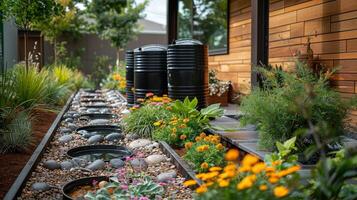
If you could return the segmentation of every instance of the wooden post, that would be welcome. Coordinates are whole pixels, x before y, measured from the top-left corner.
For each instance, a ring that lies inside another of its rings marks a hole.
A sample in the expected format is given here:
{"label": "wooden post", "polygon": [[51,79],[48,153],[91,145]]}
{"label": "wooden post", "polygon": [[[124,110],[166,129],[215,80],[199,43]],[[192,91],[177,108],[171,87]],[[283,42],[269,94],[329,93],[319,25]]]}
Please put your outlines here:
{"label": "wooden post", "polygon": [[177,23],[178,5],[178,0],[168,0],[167,3],[168,3],[167,16],[167,28],[168,44],[170,44],[177,39]]}
{"label": "wooden post", "polygon": [[252,19],[251,32],[251,50],[251,63],[252,67],[251,80],[251,84],[252,88],[258,86],[262,85],[261,79],[258,74],[254,71],[254,67],[261,65],[268,65],[269,51],[269,0],[251,0]]}

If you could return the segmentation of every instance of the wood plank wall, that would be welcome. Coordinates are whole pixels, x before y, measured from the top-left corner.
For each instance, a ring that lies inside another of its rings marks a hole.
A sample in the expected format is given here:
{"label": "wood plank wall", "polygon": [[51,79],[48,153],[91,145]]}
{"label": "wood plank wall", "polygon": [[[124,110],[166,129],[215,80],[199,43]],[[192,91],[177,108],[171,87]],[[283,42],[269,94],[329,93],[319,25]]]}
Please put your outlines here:
{"label": "wood plank wall", "polygon": [[[273,64],[282,65],[285,69],[289,69],[294,63],[294,56],[299,52],[302,54],[306,53],[306,48],[307,38],[310,37],[311,43],[311,47],[317,60],[330,67],[339,66],[339,71],[333,78],[332,83],[343,97],[350,97],[357,94],[357,0],[270,0],[270,19],[269,38],[270,42],[269,51],[269,62]],[[209,56],[209,67],[219,70],[218,77],[224,80],[231,80],[233,83],[233,90],[246,94],[250,92],[250,79],[251,67],[250,63],[251,51],[251,5],[250,0],[230,0],[229,48],[229,55]],[[354,121],[357,125],[357,112],[355,112]]]}

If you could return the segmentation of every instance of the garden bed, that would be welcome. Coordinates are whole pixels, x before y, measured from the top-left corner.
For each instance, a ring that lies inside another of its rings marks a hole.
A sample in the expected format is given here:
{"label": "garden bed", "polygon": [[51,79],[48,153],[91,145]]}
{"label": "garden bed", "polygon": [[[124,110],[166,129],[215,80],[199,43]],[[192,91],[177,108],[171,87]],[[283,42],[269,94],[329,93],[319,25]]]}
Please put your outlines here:
{"label": "garden bed", "polygon": [[[23,177],[29,177],[17,181],[18,183],[8,193],[7,199],[13,199],[17,197],[17,199],[62,199],[62,187],[67,183],[73,180],[86,177],[101,176],[108,176],[106,177],[116,176],[119,170],[123,170],[130,173],[138,169],[134,166],[135,162],[144,160],[146,163],[144,167],[139,164],[139,173],[155,181],[167,182],[161,186],[165,188],[163,195],[164,198],[183,199],[190,199],[192,193],[190,189],[183,187],[182,183],[185,179],[171,162],[172,158],[166,157],[159,147],[158,143],[149,140],[145,146],[135,147],[133,146],[138,139],[127,137],[117,140],[102,139],[94,143],[82,136],[83,131],[75,131],[80,127],[89,125],[90,121],[79,120],[72,116],[79,116],[83,110],[77,102],[80,98],[81,91],[74,99],[67,112],[65,112],[61,120],[56,120],[54,125],[56,128],[48,136],[49,146],[43,145],[39,152],[43,152],[42,158],[38,152],[38,157],[32,161],[27,172]],[[82,160],[76,160],[67,156],[66,152],[70,149],[77,147],[96,144],[105,145],[117,145],[126,147],[130,147],[134,154],[133,158],[126,158],[123,165],[118,168],[111,162],[105,162],[98,167],[90,168],[95,162],[82,162]],[[118,115],[118,118],[110,119],[110,125],[118,125],[126,108],[125,104],[119,97],[123,97],[118,95],[118,102],[112,102],[110,103],[119,105],[109,110],[114,114]],[[151,161],[156,156],[160,158],[159,163],[151,163]],[[55,163],[55,169],[48,166],[49,162]],[[163,180],[165,173],[170,176],[167,180]],[[36,160],[38,160],[38,164],[36,166]]]}

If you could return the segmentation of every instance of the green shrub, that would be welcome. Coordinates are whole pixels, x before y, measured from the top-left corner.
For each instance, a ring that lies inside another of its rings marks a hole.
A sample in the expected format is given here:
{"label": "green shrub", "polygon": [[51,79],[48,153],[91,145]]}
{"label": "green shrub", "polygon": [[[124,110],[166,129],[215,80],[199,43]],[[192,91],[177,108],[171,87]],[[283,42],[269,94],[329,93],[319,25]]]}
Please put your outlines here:
{"label": "green shrub", "polygon": [[199,127],[197,122],[194,121],[187,118],[178,117],[174,115],[174,116],[165,120],[160,120],[154,123],[154,124],[157,128],[153,131],[152,135],[153,139],[157,140],[161,140],[166,142],[172,146],[177,147],[182,147],[186,142],[187,141],[194,141],[195,137],[200,133],[200,127]]}
{"label": "green shrub", "polygon": [[141,137],[151,138],[151,134],[155,127],[154,124],[155,122],[160,120],[164,120],[171,117],[171,113],[162,106],[158,105],[153,105],[147,104],[136,110],[134,110],[127,116],[123,119],[123,126],[125,131],[130,134],[137,134]]}
{"label": "green shrub", "polygon": [[29,108],[39,103],[43,103],[47,96],[48,95],[46,87],[49,80],[48,79],[49,76],[48,71],[44,70],[38,71],[38,69],[32,66],[27,69],[21,64],[17,64],[12,72],[13,74],[12,79],[14,82],[14,87],[13,87],[15,95],[15,101],[16,105],[20,104],[26,108]]}
{"label": "green shrub", "polygon": [[0,117],[3,121],[0,130],[0,151],[3,153],[7,152],[18,151],[26,149],[30,143],[32,138],[31,120],[28,114],[24,111],[19,112],[15,109],[11,108],[2,108],[0,113],[2,113]]}
{"label": "green shrub", "polygon": [[[261,148],[273,149],[276,141],[282,142],[294,136],[295,132],[304,128],[308,128],[307,120],[303,116],[309,113],[300,113],[297,102],[303,102],[307,100],[309,96],[312,92],[315,98],[311,100],[311,115],[313,123],[321,121],[326,121],[329,125],[330,129],[339,134],[343,134],[345,123],[345,118],[349,108],[349,105],[342,101],[338,93],[331,89],[328,84],[328,79],[330,74],[314,74],[304,63],[296,62],[296,71],[292,73],[286,72],[279,69],[259,69],[264,78],[264,88],[260,89],[256,88],[250,95],[243,99],[241,106],[241,110],[244,114],[241,121],[244,126],[249,123],[256,124],[259,131],[259,144]],[[303,140],[303,136],[298,136],[297,144],[300,152],[306,148],[306,144]]]}
{"label": "green shrub", "polygon": [[187,150],[186,154],[184,155],[184,159],[193,166],[195,171],[200,172],[206,172],[211,167],[216,167],[223,166],[225,163],[224,157],[226,148],[225,150],[224,146],[220,142],[220,137],[217,135],[210,135],[206,136],[203,132],[196,139],[195,143],[189,142],[184,145]]}

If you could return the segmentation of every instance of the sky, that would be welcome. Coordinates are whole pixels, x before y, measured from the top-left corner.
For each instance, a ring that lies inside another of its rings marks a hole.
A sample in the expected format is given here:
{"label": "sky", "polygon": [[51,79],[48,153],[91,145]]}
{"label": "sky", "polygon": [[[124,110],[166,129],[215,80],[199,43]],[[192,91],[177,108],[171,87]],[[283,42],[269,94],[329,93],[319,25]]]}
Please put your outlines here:
{"label": "sky", "polygon": [[[152,21],[162,24],[166,25],[166,18],[167,4],[167,0],[149,0],[149,3],[146,8],[144,12],[145,12],[146,16],[145,18]],[[143,0],[134,0],[138,3],[141,3],[145,1]]]}

